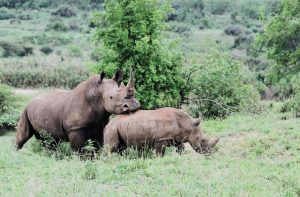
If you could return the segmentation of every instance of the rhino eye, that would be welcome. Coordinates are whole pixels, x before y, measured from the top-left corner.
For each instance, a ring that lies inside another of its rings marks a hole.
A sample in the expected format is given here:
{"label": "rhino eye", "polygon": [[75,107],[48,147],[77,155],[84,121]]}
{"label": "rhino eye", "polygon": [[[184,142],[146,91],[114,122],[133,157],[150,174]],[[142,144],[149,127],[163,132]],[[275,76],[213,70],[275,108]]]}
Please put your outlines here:
{"label": "rhino eye", "polygon": [[110,99],[113,99],[113,96],[110,96]]}

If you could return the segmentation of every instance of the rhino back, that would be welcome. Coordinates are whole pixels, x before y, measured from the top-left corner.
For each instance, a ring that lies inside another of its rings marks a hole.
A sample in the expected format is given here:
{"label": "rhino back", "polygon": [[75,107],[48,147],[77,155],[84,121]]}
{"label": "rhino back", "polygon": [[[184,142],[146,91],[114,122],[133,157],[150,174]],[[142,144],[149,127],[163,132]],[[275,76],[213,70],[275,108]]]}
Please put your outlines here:
{"label": "rhino back", "polygon": [[79,95],[74,94],[74,90],[66,91],[68,90],[55,90],[49,93],[38,97],[34,99],[28,104],[27,109],[27,114],[33,128],[38,132],[45,130],[45,131],[50,132],[53,136],[61,138],[67,138],[67,134],[65,130],[69,130],[74,124],[79,127],[85,124],[86,120],[87,114],[89,110],[88,105]]}

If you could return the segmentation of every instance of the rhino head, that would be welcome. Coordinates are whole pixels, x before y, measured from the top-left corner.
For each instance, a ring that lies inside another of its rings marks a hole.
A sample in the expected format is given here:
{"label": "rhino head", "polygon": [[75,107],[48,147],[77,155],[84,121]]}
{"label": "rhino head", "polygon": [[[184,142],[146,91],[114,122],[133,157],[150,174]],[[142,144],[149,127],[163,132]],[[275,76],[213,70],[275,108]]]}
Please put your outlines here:
{"label": "rhino head", "polygon": [[112,114],[119,114],[138,110],[140,107],[140,103],[135,97],[135,90],[133,82],[132,69],[130,69],[130,78],[126,87],[123,83],[120,83],[123,78],[124,74],[122,70],[117,71],[112,79],[104,79],[104,73],[102,72],[97,82],[97,85],[93,92],[93,96],[99,99],[95,99],[97,103],[98,108],[101,108],[108,112]]}
{"label": "rhino head", "polygon": [[190,135],[188,140],[193,149],[197,152],[203,154],[209,154],[214,146],[218,143],[220,138],[213,138],[211,139],[206,136],[200,127],[200,119],[194,119],[194,121],[192,125],[192,131]]}

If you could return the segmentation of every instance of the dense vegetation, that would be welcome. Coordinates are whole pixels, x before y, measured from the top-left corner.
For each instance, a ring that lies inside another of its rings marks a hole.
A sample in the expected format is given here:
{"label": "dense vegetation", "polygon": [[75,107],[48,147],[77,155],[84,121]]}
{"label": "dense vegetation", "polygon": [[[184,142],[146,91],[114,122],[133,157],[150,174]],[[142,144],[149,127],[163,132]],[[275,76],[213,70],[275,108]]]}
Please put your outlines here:
{"label": "dense vegetation", "polygon": [[168,50],[161,46],[161,32],[164,24],[163,20],[166,16],[167,4],[162,4],[156,0],[150,0],[134,1],[121,0],[117,1],[105,1],[105,7],[106,13],[95,15],[94,21],[100,23],[95,34],[95,38],[96,42],[103,41],[103,51],[101,60],[97,66],[97,70],[106,70],[111,74],[120,68],[128,71],[130,66],[134,69],[135,75],[135,82],[137,93],[137,97],[141,103],[142,108],[147,109],[151,109],[166,106],[178,106],[181,97],[185,92],[181,88],[183,85],[183,80],[180,75],[182,66],[181,57],[177,54],[170,53]]}

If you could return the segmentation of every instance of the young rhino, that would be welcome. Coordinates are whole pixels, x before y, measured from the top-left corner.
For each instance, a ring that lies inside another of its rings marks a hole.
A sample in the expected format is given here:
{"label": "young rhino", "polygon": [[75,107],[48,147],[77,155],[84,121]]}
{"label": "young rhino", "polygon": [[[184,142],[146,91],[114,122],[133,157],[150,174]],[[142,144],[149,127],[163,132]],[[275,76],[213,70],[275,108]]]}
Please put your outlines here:
{"label": "young rhino", "polygon": [[199,153],[209,153],[212,147],[216,145],[219,139],[210,139],[206,137],[200,127],[200,119],[194,119],[186,113],[180,110],[173,108],[162,108],[155,110],[140,110],[130,114],[117,115],[116,117],[109,122],[104,131],[104,144],[108,149],[109,152],[116,152],[124,150],[127,147],[133,147],[142,150],[145,148],[154,148],[157,155],[164,155],[165,147],[170,145],[177,146],[177,148],[182,148],[184,142],[188,142],[195,151]]}

